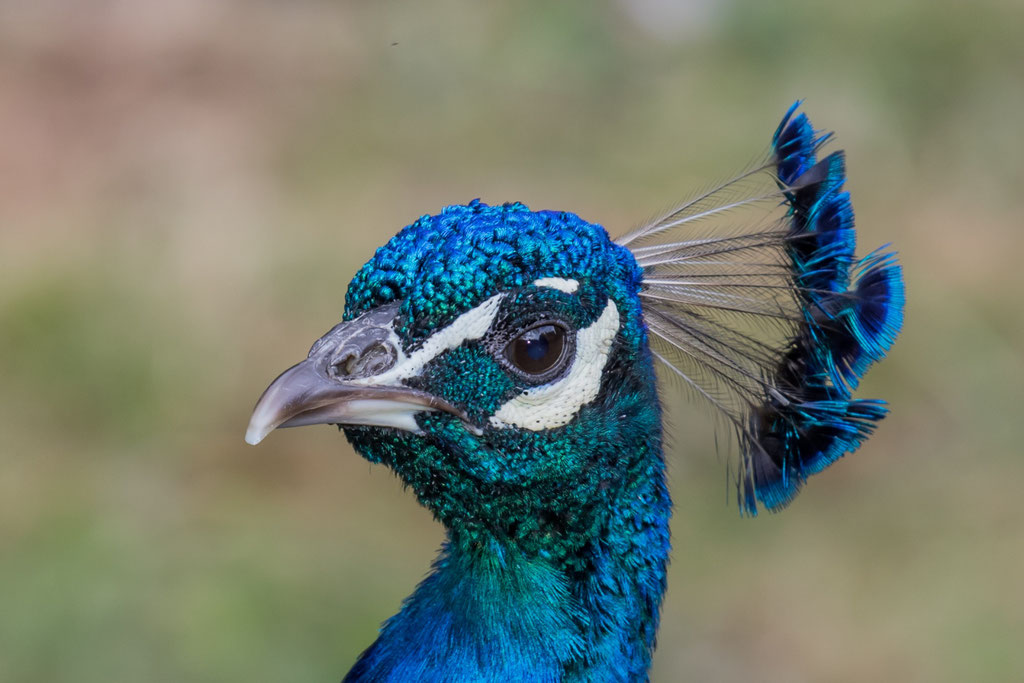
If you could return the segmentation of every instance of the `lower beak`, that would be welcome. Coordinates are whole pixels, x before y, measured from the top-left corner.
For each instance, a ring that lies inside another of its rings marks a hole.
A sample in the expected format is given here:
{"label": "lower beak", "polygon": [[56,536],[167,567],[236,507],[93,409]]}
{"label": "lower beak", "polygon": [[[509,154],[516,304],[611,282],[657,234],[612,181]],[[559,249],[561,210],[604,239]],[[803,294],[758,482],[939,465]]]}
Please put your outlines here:
{"label": "lower beak", "polygon": [[288,369],[270,384],[256,404],[245,437],[246,442],[253,445],[257,444],[276,428],[316,424],[369,425],[396,428],[416,433],[421,431],[415,419],[417,413],[439,411],[451,413],[466,421],[465,414],[446,401],[430,394],[407,387],[393,386],[378,386],[348,383],[325,375],[312,360],[308,359]]}

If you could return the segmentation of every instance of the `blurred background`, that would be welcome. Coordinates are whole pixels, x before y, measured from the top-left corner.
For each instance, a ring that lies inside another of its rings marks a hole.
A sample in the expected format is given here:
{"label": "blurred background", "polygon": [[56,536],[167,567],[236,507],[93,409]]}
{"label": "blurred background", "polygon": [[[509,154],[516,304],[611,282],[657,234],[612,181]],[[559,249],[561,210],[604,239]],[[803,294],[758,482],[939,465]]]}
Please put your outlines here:
{"label": "blurred background", "polygon": [[800,97],[816,125],[836,130],[847,155],[863,249],[891,241],[901,254],[908,281],[907,324],[889,359],[871,373],[860,395],[888,398],[893,412],[861,451],[817,477],[785,513],[740,519],[703,409],[673,404],[674,555],[653,681],[1004,681],[1024,679],[1024,420],[1017,415],[1024,395],[1024,141],[1024,7],[1018,0],[866,0],[856,3],[642,0],[547,2],[105,1],[0,1],[0,681],[335,681],[426,572],[443,533],[390,473],[357,457],[329,426],[276,433],[256,449],[241,440],[252,405],[268,382],[340,318],[347,281],[378,245],[419,215],[476,197],[574,211],[618,234],[707,183],[731,175],[765,148],[782,112]]}

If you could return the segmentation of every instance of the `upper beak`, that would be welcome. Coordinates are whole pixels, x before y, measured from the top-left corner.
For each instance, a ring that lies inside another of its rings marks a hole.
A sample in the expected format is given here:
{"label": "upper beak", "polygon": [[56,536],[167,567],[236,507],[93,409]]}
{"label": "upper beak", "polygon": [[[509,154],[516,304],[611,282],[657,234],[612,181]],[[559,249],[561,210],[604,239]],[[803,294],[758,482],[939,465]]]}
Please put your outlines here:
{"label": "upper beak", "polygon": [[[276,428],[328,423],[343,425],[371,425],[396,428],[417,433],[421,431],[415,419],[416,413],[438,411],[450,412],[469,425],[466,414],[445,400],[431,394],[405,386],[396,380],[388,381],[382,376],[404,358],[391,326],[399,306],[397,302],[374,309],[351,321],[340,323],[314,344],[307,359],[288,369],[270,384],[255,406],[245,437],[249,444],[257,444]],[[381,377],[380,384],[374,384],[375,377]]]}
{"label": "upper beak", "polygon": [[460,411],[446,401],[425,392],[405,387],[354,385],[328,377],[317,370],[313,361],[308,359],[291,367],[274,380],[264,392],[254,408],[245,437],[246,443],[256,445],[277,427],[291,427],[315,424],[368,425],[392,427],[414,432],[420,432],[414,416],[419,412],[440,410],[464,417]]}

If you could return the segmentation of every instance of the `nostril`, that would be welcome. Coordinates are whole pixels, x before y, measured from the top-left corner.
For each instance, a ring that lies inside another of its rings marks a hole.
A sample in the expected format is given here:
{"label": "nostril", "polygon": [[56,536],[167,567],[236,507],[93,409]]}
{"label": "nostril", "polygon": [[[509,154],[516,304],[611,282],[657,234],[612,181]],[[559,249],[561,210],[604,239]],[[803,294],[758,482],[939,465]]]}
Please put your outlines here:
{"label": "nostril", "polygon": [[333,377],[344,378],[364,378],[380,374],[394,366],[397,360],[397,350],[389,344],[377,342],[364,349],[361,354],[348,350],[336,356],[331,365],[330,372]]}
{"label": "nostril", "polygon": [[352,375],[352,367],[359,355],[353,351],[347,351],[337,355],[333,358],[329,367],[329,374],[333,377],[344,377]]}
{"label": "nostril", "polygon": [[389,344],[377,343],[371,346],[360,356],[352,362],[352,374],[362,377],[377,375],[393,367],[397,360],[397,353],[395,348]]}

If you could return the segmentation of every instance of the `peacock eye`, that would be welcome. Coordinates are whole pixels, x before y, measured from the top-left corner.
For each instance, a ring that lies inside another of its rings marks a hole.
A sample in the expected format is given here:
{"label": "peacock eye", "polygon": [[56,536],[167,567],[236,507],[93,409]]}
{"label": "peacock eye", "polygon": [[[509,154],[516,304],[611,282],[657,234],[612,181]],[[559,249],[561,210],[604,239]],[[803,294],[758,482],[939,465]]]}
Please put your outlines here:
{"label": "peacock eye", "polygon": [[511,365],[528,377],[537,378],[551,374],[553,370],[563,365],[567,355],[567,329],[561,325],[554,323],[543,323],[523,331],[506,346],[505,355]]}

